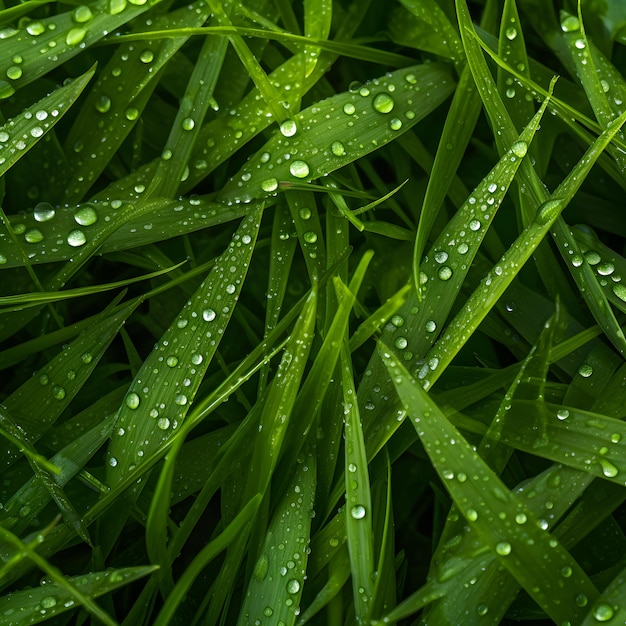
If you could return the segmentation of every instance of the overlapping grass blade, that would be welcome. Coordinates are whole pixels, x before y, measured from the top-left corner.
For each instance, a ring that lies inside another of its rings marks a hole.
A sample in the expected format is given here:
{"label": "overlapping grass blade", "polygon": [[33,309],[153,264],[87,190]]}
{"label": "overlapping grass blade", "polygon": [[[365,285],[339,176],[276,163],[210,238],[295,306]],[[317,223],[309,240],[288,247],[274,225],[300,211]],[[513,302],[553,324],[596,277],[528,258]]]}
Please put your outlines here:
{"label": "overlapping grass blade", "polygon": [[[598,598],[598,592],[583,570],[563,547],[546,531],[541,528],[538,520],[521,498],[507,489],[498,477],[484,462],[461,435],[444,417],[437,406],[385,347],[381,346],[384,361],[392,376],[397,389],[430,458],[459,509],[481,538],[482,542],[498,557],[500,562],[557,624],[566,620],[581,619],[586,612],[574,600],[578,592],[593,602]],[[561,593],[558,583],[565,574],[568,579],[568,594]]]}

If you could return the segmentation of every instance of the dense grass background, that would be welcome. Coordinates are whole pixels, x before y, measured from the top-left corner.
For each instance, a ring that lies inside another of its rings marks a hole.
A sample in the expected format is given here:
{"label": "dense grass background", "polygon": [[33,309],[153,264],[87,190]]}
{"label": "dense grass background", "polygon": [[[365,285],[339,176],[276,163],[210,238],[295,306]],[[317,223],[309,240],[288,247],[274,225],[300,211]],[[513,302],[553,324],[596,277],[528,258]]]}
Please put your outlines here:
{"label": "dense grass background", "polygon": [[433,626],[529,623],[566,625],[626,624],[626,431],[625,244],[626,3],[620,0],[294,0],[97,0],[90,3],[0,0],[0,463],[0,624],[261,625],[423,624]]}

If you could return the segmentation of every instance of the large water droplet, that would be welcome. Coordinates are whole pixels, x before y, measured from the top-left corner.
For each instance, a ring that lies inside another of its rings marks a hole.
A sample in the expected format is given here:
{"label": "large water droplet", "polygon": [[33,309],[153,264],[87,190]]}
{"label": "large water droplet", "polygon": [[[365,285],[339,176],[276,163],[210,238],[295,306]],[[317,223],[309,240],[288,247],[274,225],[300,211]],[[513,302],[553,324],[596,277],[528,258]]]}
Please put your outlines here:
{"label": "large water droplet", "polygon": [[334,141],[331,145],[331,151],[333,155],[340,157],[340,156],[344,156],[346,152],[345,149],[344,144],[340,141]]}
{"label": "large water droplet", "polygon": [[79,247],[85,244],[87,240],[85,235],[80,229],[76,229],[69,232],[67,238],[67,242],[70,246],[75,247]]}
{"label": "large water droplet", "polygon": [[615,477],[619,472],[618,468],[607,460],[600,457],[599,461],[600,467],[601,465],[603,475],[609,478]]}
{"label": "large water droplet", "polygon": [[562,31],[567,32],[574,32],[580,30],[580,23],[578,18],[562,10],[561,15],[561,27]]}
{"label": "large water droplet", "polygon": [[292,579],[287,582],[287,592],[291,594],[295,594],[299,592],[300,588],[300,584],[298,580],[294,579]]}
{"label": "large water droplet", "polygon": [[209,322],[213,321],[216,317],[216,312],[212,309],[208,308],[210,309],[205,309],[202,314],[203,319],[208,322]]}
{"label": "large water droplet", "polygon": [[510,40],[514,40],[517,36],[517,32],[516,28],[512,27],[510,27],[505,30],[505,34],[506,38]]}
{"label": "large water droplet", "polygon": [[610,604],[604,603],[599,603],[593,608],[592,613],[595,620],[599,622],[604,622],[608,621],[612,619],[614,615],[614,610]]}
{"label": "large water droplet", "polygon": [[87,31],[83,28],[73,28],[68,31],[65,38],[66,44],[69,46],[75,46],[81,43],[84,39],[86,35]]}
{"label": "large water droplet", "polygon": [[343,106],[343,112],[348,115],[352,115],[355,113],[356,109],[355,105],[353,103],[349,102]]}
{"label": "large water droplet", "polygon": [[278,182],[276,178],[265,179],[261,184],[261,188],[266,192],[271,192],[275,191],[278,187]]}
{"label": "large water droplet", "polygon": [[528,146],[526,142],[522,141],[518,141],[511,146],[511,150],[517,157],[522,158],[527,154]]}
{"label": "large water droplet", "polygon": [[82,5],[75,8],[72,13],[72,18],[78,23],[85,23],[89,21],[93,18],[93,14],[91,10],[88,6]]}
{"label": "large water droplet", "polygon": [[31,228],[25,232],[24,237],[27,243],[37,243],[41,242],[44,238],[43,233],[37,228]]}
{"label": "large water droplet", "polygon": [[496,545],[496,553],[501,556],[507,556],[511,553],[512,549],[511,544],[507,542],[501,542]]}
{"label": "large water droplet", "polygon": [[309,176],[310,171],[309,167],[307,163],[301,160],[296,160],[291,163],[289,168],[290,172],[294,177],[299,178],[305,178]]}
{"label": "large water droplet", "polygon": [[111,100],[108,96],[104,95],[100,95],[95,102],[95,107],[97,111],[101,113],[107,113],[110,109],[112,104]]}
{"label": "large water droplet", "polygon": [[283,136],[287,137],[291,137],[296,134],[297,130],[296,123],[292,120],[285,120],[280,126],[280,131]]}
{"label": "large water droplet", "polygon": [[140,398],[138,394],[134,392],[129,392],[125,399],[125,403],[127,407],[134,410],[138,408],[140,404]]}
{"label": "large water droplet", "polygon": [[74,218],[77,223],[82,226],[88,226],[94,224],[98,220],[98,216],[96,211],[93,207],[89,206],[84,206],[75,212]]}
{"label": "large water droplet", "polygon": [[356,505],[351,508],[350,513],[352,518],[356,520],[360,520],[365,518],[366,514],[366,510],[364,506],[360,505]]}
{"label": "large water droplet", "polygon": [[375,110],[381,113],[385,114],[389,113],[393,110],[395,103],[392,97],[386,92],[382,92],[377,95],[374,99],[372,105]]}

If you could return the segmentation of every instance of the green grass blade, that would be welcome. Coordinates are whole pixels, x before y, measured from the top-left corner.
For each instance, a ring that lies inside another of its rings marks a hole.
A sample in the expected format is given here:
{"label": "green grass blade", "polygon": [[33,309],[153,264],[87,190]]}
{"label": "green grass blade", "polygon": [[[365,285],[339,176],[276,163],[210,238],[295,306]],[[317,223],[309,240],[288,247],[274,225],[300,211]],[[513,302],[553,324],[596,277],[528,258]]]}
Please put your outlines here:
{"label": "green grass blade", "polygon": [[[315,454],[308,453],[299,458],[296,470],[289,486],[277,506],[266,534],[260,557],[256,563],[253,574],[249,581],[237,624],[245,625],[269,618],[275,623],[283,623],[287,626],[293,626],[300,611],[300,601],[305,582],[306,567],[308,558],[308,546],[310,539],[311,514],[314,504],[317,468]],[[282,546],[278,551],[275,546]]]}
{"label": "green grass blade", "polygon": [[[484,462],[461,435],[448,421],[421,387],[385,348],[381,347],[384,361],[392,376],[397,389],[430,458],[459,509],[481,538],[484,546],[497,555],[500,562],[518,581],[537,603],[558,623],[574,619],[582,619],[584,611],[575,601],[576,592],[583,595],[593,602],[598,596],[598,592],[582,569],[565,549],[546,531],[542,529],[534,515],[519,496],[508,490],[498,477]],[[568,579],[568,592],[564,594],[558,584],[566,570]]]}
{"label": "green grass blade", "polygon": [[347,544],[350,557],[353,599],[357,623],[365,623],[370,612],[373,595],[373,573],[375,569],[372,528],[372,502],[367,459],[351,365],[347,350],[343,349],[341,362],[342,384],[344,392],[345,481],[346,501],[346,522]]}

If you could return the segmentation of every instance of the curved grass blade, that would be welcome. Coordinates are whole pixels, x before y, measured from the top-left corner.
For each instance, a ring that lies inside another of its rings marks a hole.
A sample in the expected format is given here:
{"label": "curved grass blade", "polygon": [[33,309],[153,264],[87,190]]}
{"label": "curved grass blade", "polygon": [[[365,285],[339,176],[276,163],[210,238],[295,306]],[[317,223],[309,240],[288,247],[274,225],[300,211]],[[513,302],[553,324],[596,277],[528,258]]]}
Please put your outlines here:
{"label": "curved grass blade", "polygon": [[132,467],[137,466],[165,443],[182,424],[231,317],[244,281],[260,225],[262,206],[258,205],[241,224],[224,253],[219,257],[210,273],[162,337],[155,349],[145,361],[130,387],[120,410],[116,430],[109,447],[107,481],[111,486],[122,480]]}
{"label": "curved grass blade", "polygon": [[3,617],[0,621],[3,625],[20,626],[42,622],[79,607],[82,599],[90,599],[84,605],[94,616],[99,618],[106,624],[114,626],[118,623],[100,609],[94,610],[95,604],[91,599],[110,593],[151,573],[156,568],[149,566],[142,566],[107,570],[67,578],[64,585],[55,580],[39,587],[10,593],[0,597],[0,613]]}
{"label": "curved grass blade", "polygon": [[174,617],[178,608],[194,581],[206,566],[221,552],[227,548],[248,528],[260,505],[262,497],[259,493],[249,500],[228,526],[214,539],[207,544],[195,557],[185,570],[168,597],[154,622],[154,626],[167,626]]}
{"label": "curved grass blade", "polygon": [[[598,598],[598,592],[581,567],[550,533],[542,529],[538,520],[522,498],[508,489],[445,417],[436,405],[391,353],[381,344],[382,357],[393,379],[399,395],[433,464],[457,506],[480,537],[481,541],[555,622],[561,623],[567,620],[581,620],[586,612],[574,601],[578,592],[593,602]],[[568,586],[566,594],[558,584],[565,572],[568,579]]]}
{"label": "curved grass blade", "polygon": [[372,501],[367,459],[351,365],[346,345],[342,351],[341,366],[344,412],[345,464],[344,470],[347,512],[345,516],[348,552],[350,556],[353,600],[357,624],[366,623],[370,612],[373,594],[373,575],[375,567],[374,560],[372,525]]}
{"label": "curved grass blade", "polygon": [[[308,452],[300,458],[291,483],[278,504],[267,532],[260,556],[256,563],[252,576],[249,580],[237,623],[242,626],[254,623],[258,620],[262,623],[264,618],[271,617],[273,622],[293,626],[300,609],[300,599],[304,587],[310,537],[311,515],[314,506],[317,472],[315,455]],[[277,551],[276,546],[282,546]]]}
{"label": "curved grass blade", "polygon": [[[84,74],[75,79],[69,84],[59,88],[26,109],[18,116],[7,121],[0,129],[0,176],[2,176],[48,132],[65,114],[83,91],[94,74],[96,68],[92,68]],[[23,234],[26,241],[40,241],[40,233],[35,230],[30,231],[27,236],[26,230],[15,234]],[[3,253],[2,239],[0,239],[0,265],[6,262],[6,257]],[[7,237],[3,232],[3,238]]]}
{"label": "curved grass blade", "polygon": [[[100,243],[96,251],[100,254],[128,249],[196,231],[241,218],[251,207],[229,207],[200,196],[199,198],[158,199],[131,203],[117,198],[80,204],[73,207],[54,207],[48,203],[40,203],[28,214],[8,217],[12,231],[18,235],[17,244],[5,233],[0,230],[0,269],[23,266],[25,253],[30,264],[68,260],[74,258],[86,243],[98,237]],[[128,220],[118,220],[123,211],[128,211]]]}
{"label": "curved grass blade", "polygon": [[304,110],[281,124],[280,129],[218,194],[217,200],[227,203],[246,203],[254,199],[274,195],[281,189],[326,175],[388,143],[413,126],[440,105],[453,90],[453,81],[446,67],[432,63],[402,69],[364,84],[356,93],[347,92],[333,96]]}

